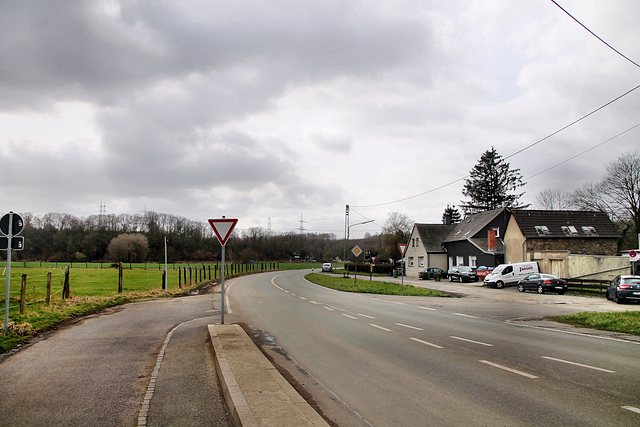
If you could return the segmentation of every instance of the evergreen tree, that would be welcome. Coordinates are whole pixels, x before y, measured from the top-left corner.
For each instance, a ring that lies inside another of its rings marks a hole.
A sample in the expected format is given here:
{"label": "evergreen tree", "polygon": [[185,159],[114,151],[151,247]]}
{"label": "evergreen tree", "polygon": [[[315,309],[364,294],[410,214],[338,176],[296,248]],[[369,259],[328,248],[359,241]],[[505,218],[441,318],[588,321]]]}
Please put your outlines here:
{"label": "evergreen tree", "polygon": [[461,215],[458,209],[453,206],[447,205],[447,207],[444,212],[442,218],[443,223],[446,224],[446,217],[448,216],[449,220],[449,224],[456,224],[460,222],[461,220]]}
{"label": "evergreen tree", "polygon": [[462,194],[471,199],[462,205],[466,215],[506,207],[526,208],[530,205],[519,205],[518,201],[524,193],[512,193],[524,185],[519,169],[511,169],[509,164],[497,152],[494,147],[490,149],[483,153],[478,163],[470,172],[470,177],[465,182]]}

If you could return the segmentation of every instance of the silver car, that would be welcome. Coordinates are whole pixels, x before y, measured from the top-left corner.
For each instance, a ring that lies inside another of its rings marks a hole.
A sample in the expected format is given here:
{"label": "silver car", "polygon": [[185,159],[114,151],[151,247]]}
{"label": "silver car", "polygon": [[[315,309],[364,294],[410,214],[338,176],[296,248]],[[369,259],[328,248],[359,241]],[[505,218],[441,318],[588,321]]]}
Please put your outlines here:
{"label": "silver car", "polygon": [[322,266],[322,272],[332,272],[333,270],[331,263],[324,263]]}

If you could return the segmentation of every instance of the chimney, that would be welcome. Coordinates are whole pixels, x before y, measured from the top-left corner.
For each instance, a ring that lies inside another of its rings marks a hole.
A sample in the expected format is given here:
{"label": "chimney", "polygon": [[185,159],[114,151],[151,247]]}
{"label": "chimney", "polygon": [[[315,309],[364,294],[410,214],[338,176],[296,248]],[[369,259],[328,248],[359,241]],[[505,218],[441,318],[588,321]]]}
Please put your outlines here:
{"label": "chimney", "polygon": [[444,216],[444,225],[447,226],[451,225],[451,217],[450,213],[445,213]]}
{"label": "chimney", "polygon": [[488,250],[491,251],[495,251],[496,249],[496,230],[488,230]]}

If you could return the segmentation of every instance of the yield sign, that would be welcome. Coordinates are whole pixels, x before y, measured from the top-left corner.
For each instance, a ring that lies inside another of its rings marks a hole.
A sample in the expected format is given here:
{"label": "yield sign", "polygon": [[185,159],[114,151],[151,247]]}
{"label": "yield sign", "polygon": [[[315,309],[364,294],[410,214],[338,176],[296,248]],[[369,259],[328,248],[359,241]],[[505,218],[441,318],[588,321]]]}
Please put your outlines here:
{"label": "yield sign", "polygon": [[227,241],[231,234],[239,219],[224,219],[209,219],[208,221],[212,227],[221,245],[225,246]]}
{"label": "yield sign", "polygon": [[401,254],[401,255],[403,258],[405,254],[408,246],[408,244],[398,244]]}

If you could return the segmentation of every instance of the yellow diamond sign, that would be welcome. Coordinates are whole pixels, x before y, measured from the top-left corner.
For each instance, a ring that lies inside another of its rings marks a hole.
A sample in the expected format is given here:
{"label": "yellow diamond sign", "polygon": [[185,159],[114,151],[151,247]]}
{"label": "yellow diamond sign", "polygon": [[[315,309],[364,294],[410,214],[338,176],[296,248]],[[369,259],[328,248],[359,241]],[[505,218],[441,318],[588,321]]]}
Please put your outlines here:
{"label": "yellow diamond sign", "polygon": [[357,245],[353,247],[351,251],[357,258],[363,251]]}

